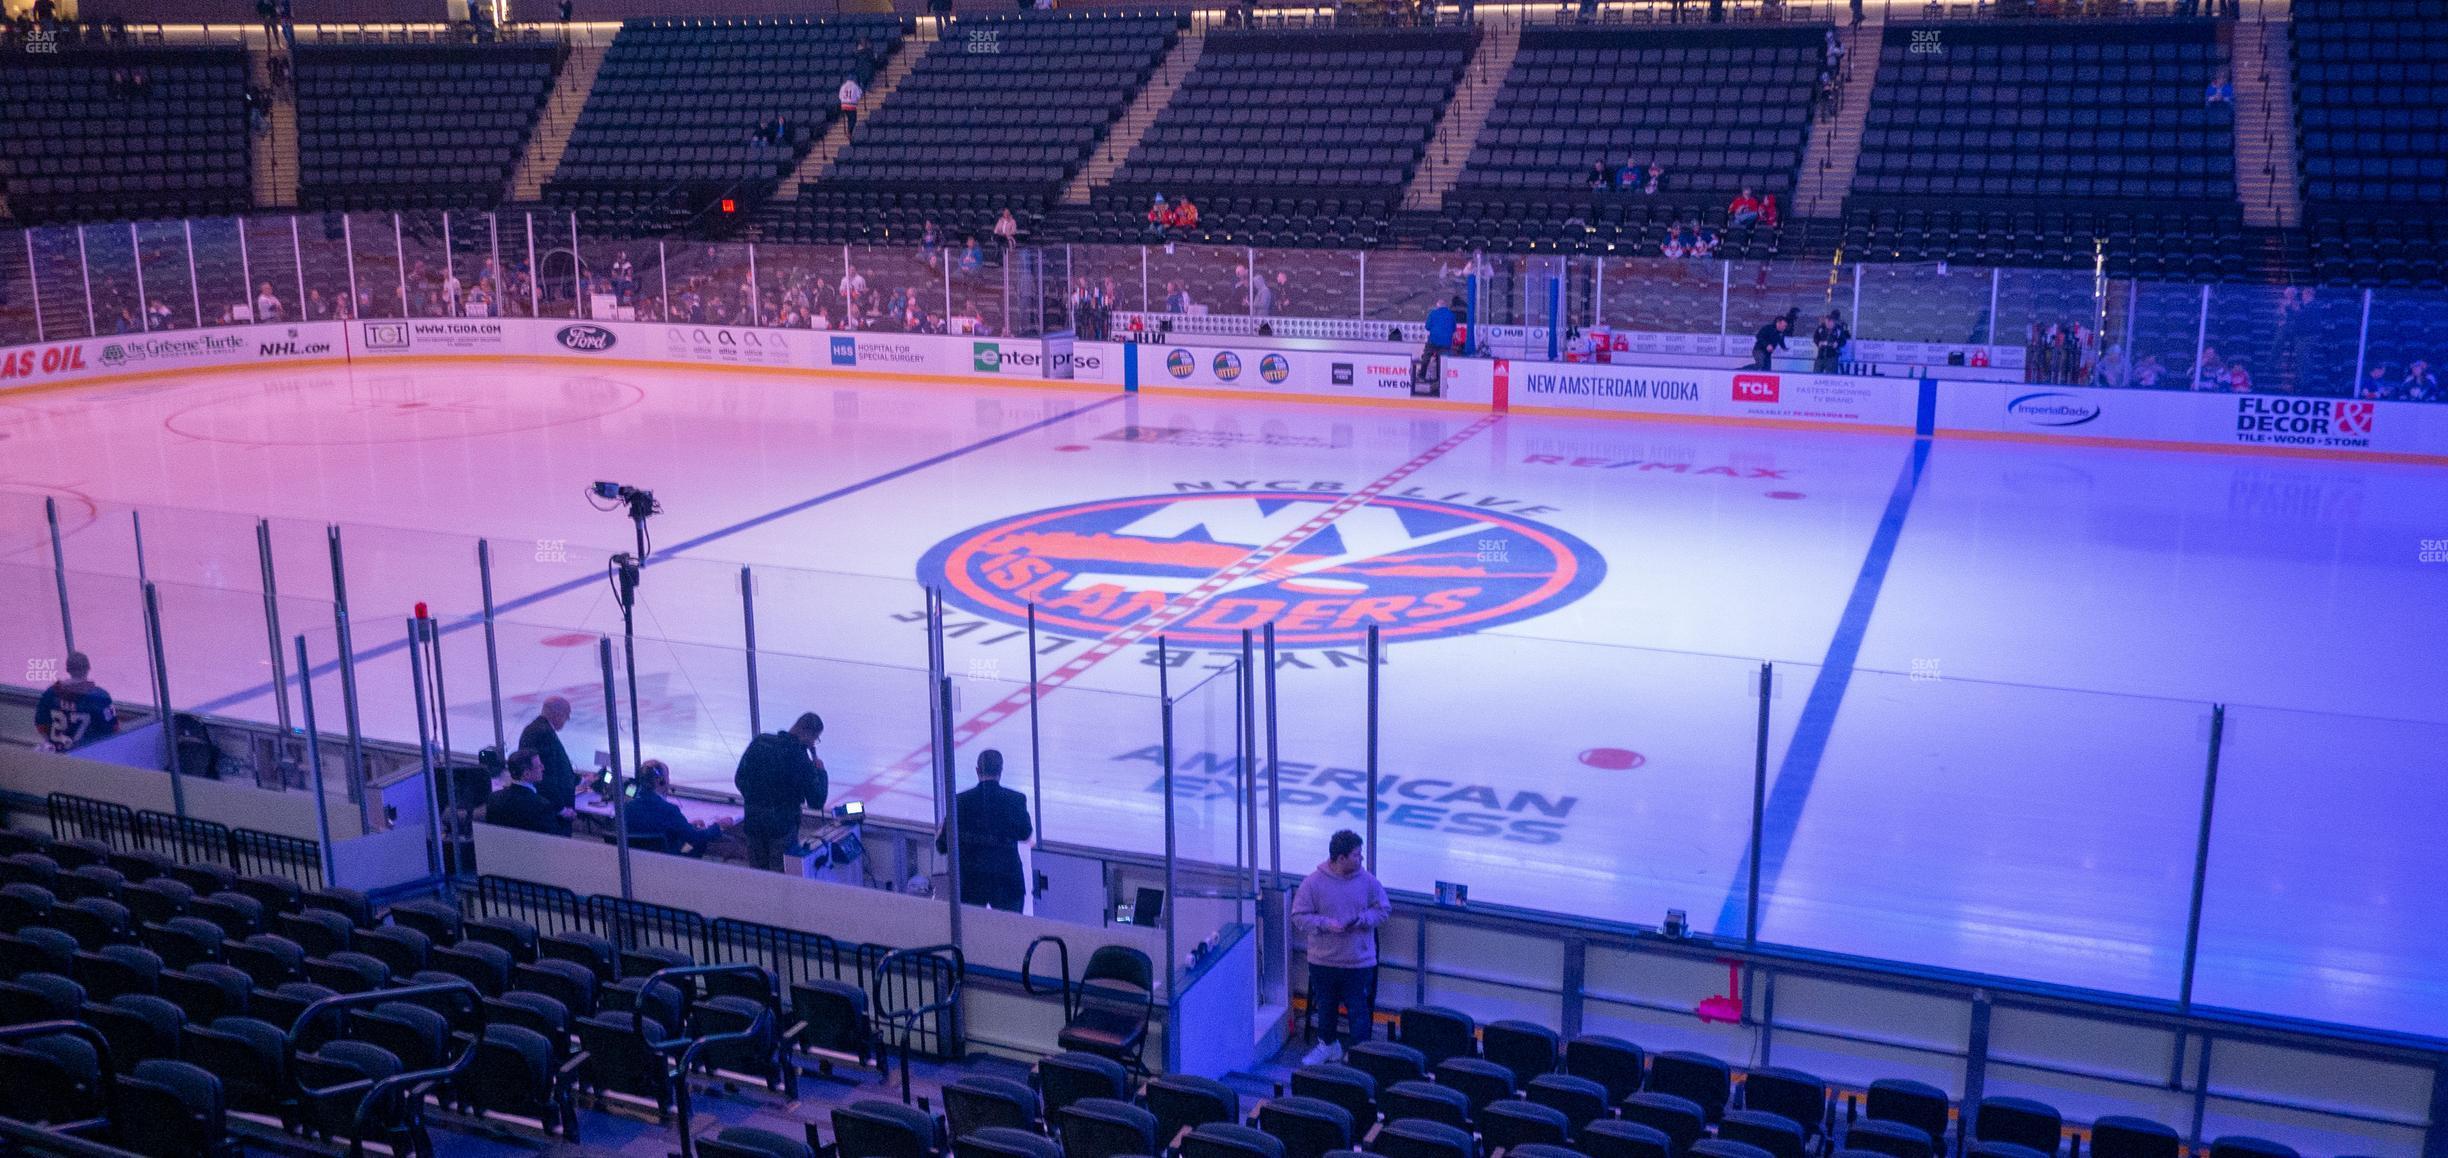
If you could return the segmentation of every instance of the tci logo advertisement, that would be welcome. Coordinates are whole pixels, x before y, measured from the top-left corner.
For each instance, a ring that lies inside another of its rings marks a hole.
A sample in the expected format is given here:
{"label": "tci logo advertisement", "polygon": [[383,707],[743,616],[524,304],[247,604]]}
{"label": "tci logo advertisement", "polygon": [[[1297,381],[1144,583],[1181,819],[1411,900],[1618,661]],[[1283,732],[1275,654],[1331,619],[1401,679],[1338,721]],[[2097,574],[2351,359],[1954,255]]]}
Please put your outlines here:
{"label": "tci logo advertisement", "polygon": [[1168,352],[1166,359],[1166,368],[1171,375],[1178,379],[1187,379],[1197,370],[1197,357],[1187,350],[1177,348]]}
{"label": "tci logo advertisement", "polygon": [[1280,384],[1286,381],[1290,374],[1290,363],[1281,354],[1269,353],[1262,357],[1259,366],[1260,377],[1269,384]]}
{"label": "tci logo advertisement", "polygon": [[1221,351],[1213,356],[1212,365],[1213,375],[1220,381],[1228,382],[1236,380],[1240,375],[1242,367],[1240,358],[1236,353],[1229,351]]}
{"label": "tci logo advertisement", "polygon": [[830,360],[833,365],[842,366],[855,366],[857,362],[856,338],[845,336],[834,336],[829,339]]}
{"label": "tci logo advertisement", "polygon": [[1333,514],[1321,527],[1309,526],[1338,506],[1337,498],[1291,491],[1175,493],[1075,504],[1006,517],[956,534],[932,547],[918,563],[920,581],[940,586],[965,609],[1015,625],[1025,624],[1032,604],[1041,626],[1101,638],[1155,614],[1180,615],[1162,628],[1169,643],[1200,648],[1237,649],[1241,631],[1274,622],[1280,642],[1303,647],[1355,646],[1373,623],[1386,639],[1424,639],[1464,634],[1554,611],[1595,588],[1604,576],[1604,558],[1576,537],[1520,516],[1432,500],[1382,496]]}
{"label": "tci logo advertisement", "polygon": [[571,350],[586,352],[599,352],[611,349],[617,342],[617,337],[612,331],[596,325],[578,324],[560,328],[555,336],[558,343]]}
{"label": "tci logo advertisement", "polygon": [[363,345],[370,350],[407,349],[413,347],[409,326],[404,322],[367,322],[363,324]]}
{"label": "tci logo advertisement", "polygon": [[2059,392],[2033,392],[2013,398],[2007,404],[2007,413],[2028,425],[2044,427],[2065,427],[2083,425],[2099,419],[2103,411],[2100,405],[2075,395]]}
{"label": "tci logo advertisement", "polygon": [[1781,400],[1781,382],[1777,374],[1739,373],[1732,377],[1731,396],[1733,401],[1748,403],[1775,403]]}

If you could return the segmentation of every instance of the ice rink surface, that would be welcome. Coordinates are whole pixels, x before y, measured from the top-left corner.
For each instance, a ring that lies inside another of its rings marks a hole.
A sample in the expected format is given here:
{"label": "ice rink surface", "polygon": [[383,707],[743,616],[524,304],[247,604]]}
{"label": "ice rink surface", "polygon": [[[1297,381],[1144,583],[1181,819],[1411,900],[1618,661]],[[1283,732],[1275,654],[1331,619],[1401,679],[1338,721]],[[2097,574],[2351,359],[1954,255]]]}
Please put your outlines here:
{"label": "ice rink surface", "polygon": [[[663,504],[639,608],[644,746],[689,782],[723,790],[749,732],[739,573],[753,568],[763,721],[821,711],[834,792],[902,816],[930,816],[923,587],[945,590],[959,755],[999,746],[1042,806],[1042,839],[1147,850],[1162,847],[1159,674],[1175,697],[1178,833],[1185,851],[1224,858],[1249,838],[1232,794],[1239,630],[1277,623],[1284,863],[1303,868],[1364,799],[1365,625],[1382,629],[1380,875],[1402,889],[1464,881],[1476,900],[1650,924],[1679,907],[1700,927],[1739,934],[1746,919],[1762,665],[1769,665],[1760,930],[1769,941],[2165,998],[2178,988],[2215,704],[2223,704],[2197,1002],[2448,1034],[2448,841],[2448,473],[2426,467],[1194,397],[500,365],[316,371],[0,395],[0,661],[40,683],[61,648],[42,498],[58,500],[78,643],[122,698],[146,699],[132,510],[141,510],[146,573],[160,585],[173,705],[274,719],[254,518],[271,518],[283,634],[304,633],[319,665],[338,654],[325,523],[341,523],[366,730],[413,739],[403,618],[422,601],[441,619],[454,747],[491,742],[474,542],[489,543],[509,728],[555,692],[579,703],[569,745],[582,761],[604,731],[597,639],[620,628],[603,569],[631,528],[584,497],[597,478],[651,488]],[[1039,753],[1029,758],[1030,604],[1038,609]],[[318,672],[318,705],[334,710],[338,681]]]}

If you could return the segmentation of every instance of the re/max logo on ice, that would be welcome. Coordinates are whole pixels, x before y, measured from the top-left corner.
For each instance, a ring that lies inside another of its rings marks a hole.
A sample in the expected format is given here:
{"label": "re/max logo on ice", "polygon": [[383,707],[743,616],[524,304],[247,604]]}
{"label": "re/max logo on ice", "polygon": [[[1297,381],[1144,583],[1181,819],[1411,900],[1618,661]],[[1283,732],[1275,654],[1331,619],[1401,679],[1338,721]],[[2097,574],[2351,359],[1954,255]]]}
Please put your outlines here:
{"label": "re/max logo on ice", "polygon": [[[1559,843],[1579,798],[1567,795],[1552,798],[1538,792],[1431,778],[1413,778],[1386,773],[1377,780],[1380,823],[1452,836],[1493,838],[1516,843],[1544,845]],[[1317,809],[1325,819],[1367,820],[1367,780],[1363,770],[1280,761],[1275,774],[1285,808]],[[1235,758],[1230,753],[1176,753],[1173,790],[1191,799],[1230,800],[1237,798]],[[1151,746],[1120,755],[1114,759],[1162,765],[1163,747]],[[1160,775],[1144,791],[1161,796],[1166,784]],[[1262,794],[1269,778],[1260,767],[1253,778]]]}

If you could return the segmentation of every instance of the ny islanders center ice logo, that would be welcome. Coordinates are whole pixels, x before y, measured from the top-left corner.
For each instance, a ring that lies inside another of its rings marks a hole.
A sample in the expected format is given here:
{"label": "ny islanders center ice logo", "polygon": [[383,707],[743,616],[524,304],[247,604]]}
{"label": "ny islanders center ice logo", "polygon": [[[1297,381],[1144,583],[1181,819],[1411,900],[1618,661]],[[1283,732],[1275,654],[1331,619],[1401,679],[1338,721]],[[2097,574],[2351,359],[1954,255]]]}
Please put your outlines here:
{"label": "ny islanders center ice logo", "polygon": [[1309,647],[1356,647],[1372,623],[1388,641],[1458,635],[1542,614],[1573,602],[1603,579],[1604,559],[1576,537],[1520,516],[1427,499],[1381,496],[1353,505],[1339,495],[1290,492],[1195,492],[1074,504],[1000,519],[955,535],[926,552],[919,564],[920,581],[940,585],[954,604],[1004,622],[1022,624],[1032,603],[1046,630],[1098,638],[1160,616],[1162,634],[1179,646],[1237,649],[1241,631],[1275,623],[1279,645]]}

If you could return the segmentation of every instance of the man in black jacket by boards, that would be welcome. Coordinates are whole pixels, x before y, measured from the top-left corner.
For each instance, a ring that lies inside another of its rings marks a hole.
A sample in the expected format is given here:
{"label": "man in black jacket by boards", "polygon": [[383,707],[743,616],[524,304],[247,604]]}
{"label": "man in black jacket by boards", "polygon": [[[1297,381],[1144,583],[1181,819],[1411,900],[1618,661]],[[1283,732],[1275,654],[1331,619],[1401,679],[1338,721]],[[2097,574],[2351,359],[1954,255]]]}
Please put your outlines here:
{"label": "man in black jacket by boards", "polygon": [[551,835],[567,836],[570,826],[538,792],[535,782],[542,772],[543,763],[536,753],[523,748],[512,753],[505,761],[508,783],[491,794],[485,803],[484,819],[487,823]]}
{"label": "man in black jacket by boards", "polygon": [[[1027,884],[1018,846],[1034,836],[1026,795],[999,784],[1004,759],[998,750],[988,749],[979,754],[976,770],[978,784],[956,796],[957,819],[960,847],[960,885],[962,901],[1016,913],[1022,910]],[[948,851],[947,833],[938,833],[938,851]]]}
{"label": "man in black jacket by boards", "polygon": [[518,739],[521,748],[532,752],[543,761],[543,772],[535,787],[536,791],[565,821],[574,820],[576,797],[579,779],[558,734],[571,717],[571,706],[565,698],[555,696],[544,699],[538,716],[523,728]]}
{"label": "man in black jacket by boards", "polygon": [[824,723],[813,711],[801,714],[788,731],[757,736],[743,755],[735,773],[735,784],[743,803],[740,832],[747,845],[752,868],[779,872],[784,852],[799,834],[802,807],[822,812],[828,795],[827,771],[811,750],[823,733]]}

